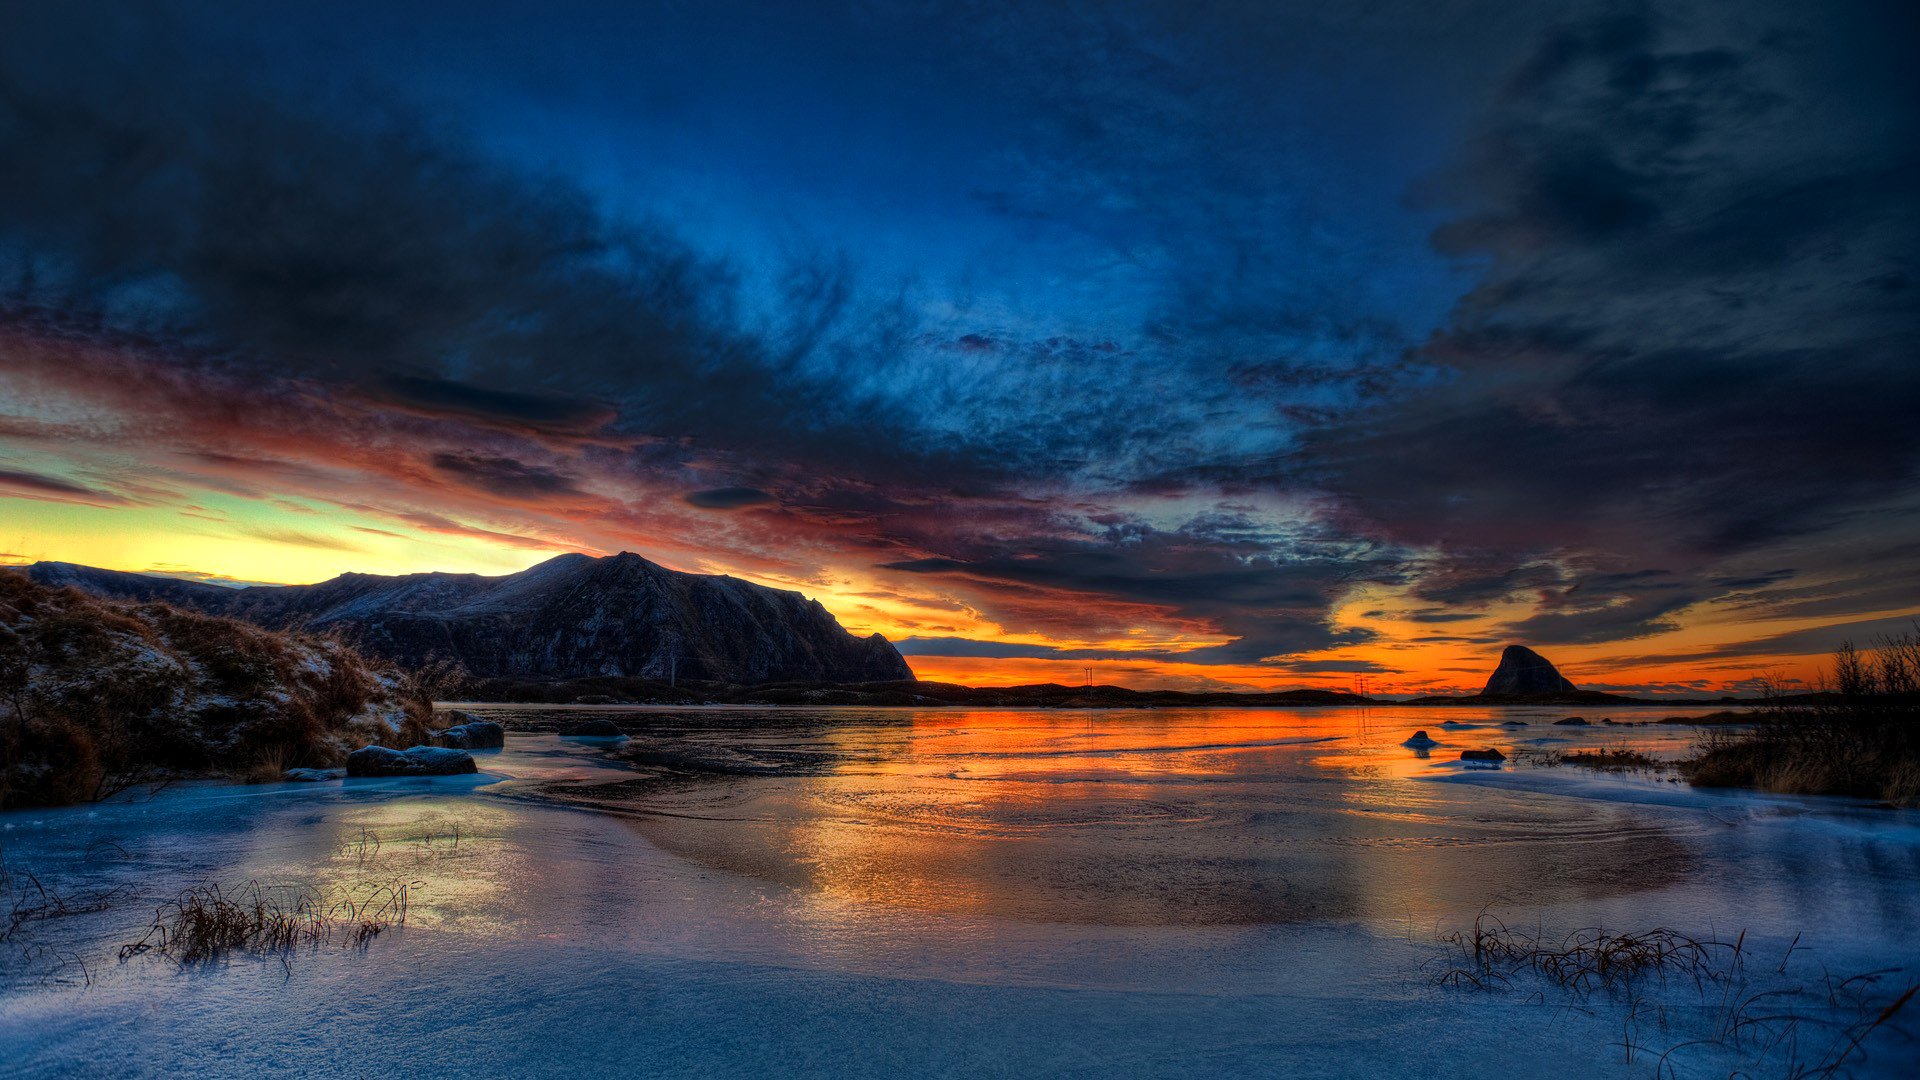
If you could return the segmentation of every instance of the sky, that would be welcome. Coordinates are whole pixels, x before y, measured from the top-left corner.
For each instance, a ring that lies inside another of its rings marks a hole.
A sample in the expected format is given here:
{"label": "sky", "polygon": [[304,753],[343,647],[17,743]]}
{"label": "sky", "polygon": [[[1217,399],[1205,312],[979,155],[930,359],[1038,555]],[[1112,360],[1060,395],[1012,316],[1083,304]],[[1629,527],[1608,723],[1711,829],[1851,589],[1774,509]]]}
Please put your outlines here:
{"label": "sky", "polygon": [[921,677],[976,684],[1095,680],[1143,688],[1366,687],[1390,693],[1478,688],[1506,643],[1532,645],[1584,687],[1668,694],[1743,692],[1768,675],[1811,682],[1830,648],[1912,628],[1920,613],[1919,151],[1919,11],[1910,4],[1475,2],[993,4],[785,3],[0,3],[0,563],[47,559],[237,583],[305,583],[347,572],[512,572],[564,551],[635,551],[680,570],[733,574],[818,597],[851,631],[886,633]]}

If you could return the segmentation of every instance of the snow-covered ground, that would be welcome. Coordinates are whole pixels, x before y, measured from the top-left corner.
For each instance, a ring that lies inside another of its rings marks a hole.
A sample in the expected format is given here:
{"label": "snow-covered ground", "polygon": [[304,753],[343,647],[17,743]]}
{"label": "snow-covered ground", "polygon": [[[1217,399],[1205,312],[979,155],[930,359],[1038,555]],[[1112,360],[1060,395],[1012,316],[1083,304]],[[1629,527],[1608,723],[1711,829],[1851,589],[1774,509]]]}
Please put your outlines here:
{"label": "snow-covered ground", "polygon": [[[929,1075],[1654,1076],[1667,1049],[1667,1076],[1778,1075],[1827,1055],[1835,1030],[1920,979],[1920,815],[1833,801],[1702,793],[1654,776],[1526,766],[1464,770],[1458,750],[1624,746],[1671,758],[1696,735],[1684,726],[1552,726],[1565,711],[1317,710],[1072,713],[843,710],[603,710],[638,732],[639,768],[608,761],[606,744],[541,735],[581,713],[503,707],[487,711],[515,732],[477,776],[258,786],[181,785],[139,802],[0,815],[0,847],[18,892],[28,873],[75,905],[108,896],[103,909],[25,924],[0,950],[0,1076],[250,1075]],[[185,968],[152,954],[116,960],[161,901],[207,881],[336,887],[411,882],[408,923],[355,950],[335,945]],[[1489,909],[1529,932],[1673,930],[1743,944],[1737,982],[1643,979],[1630,994],[1576,995],[1536,980],[1490,993],[1441,986],[1435,978],[1456,960],[1438,939]],[[1869,1036],[1849,1075],[1911,1076],[1920,1046],[1897,1030],[1905,1015]],[[1444,744],[1422,756],[1399,745],[1418,727]],[[1739,1027],[1731,1022],[1790,1011],[1806,1020]],[[1829,985],[1880,970],[1872,984]]]}

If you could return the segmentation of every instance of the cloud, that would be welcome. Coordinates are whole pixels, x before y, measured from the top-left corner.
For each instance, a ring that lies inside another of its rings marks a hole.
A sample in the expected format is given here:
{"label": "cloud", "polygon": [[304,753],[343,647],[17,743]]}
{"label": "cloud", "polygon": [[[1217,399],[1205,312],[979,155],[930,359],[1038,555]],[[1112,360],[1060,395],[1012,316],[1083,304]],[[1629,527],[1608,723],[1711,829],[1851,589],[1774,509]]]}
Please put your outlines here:
{"label": "cloud", "polygon": [[431,465],[442,475],[468,486],[508,499],[542,500],[557,497],[571,497],[584,495],[573,478],[547,466],[530,464],[500,456],[443,452],[431,457]]}
{"label": "cloud", "polygon": [[9,494],[18,497],[96,505],[124,505],[128,500],[121,496],[58,477],[24,470],[0,469],[0,488],[8,489]]}
{"label": "cloud", "polygon": [[777,501],[773,495],[759,489],[747,487],[726,487],[690,492],[684,496],[684,501],[690,505],[705,509],[729,510],[771,503]]}
{"label": "cloud", "polygon": [[234,530],[240,534],[281,544],[346,551],[361,551],[365,549],[343,538],[293,529],[247,525],[240,525]]}

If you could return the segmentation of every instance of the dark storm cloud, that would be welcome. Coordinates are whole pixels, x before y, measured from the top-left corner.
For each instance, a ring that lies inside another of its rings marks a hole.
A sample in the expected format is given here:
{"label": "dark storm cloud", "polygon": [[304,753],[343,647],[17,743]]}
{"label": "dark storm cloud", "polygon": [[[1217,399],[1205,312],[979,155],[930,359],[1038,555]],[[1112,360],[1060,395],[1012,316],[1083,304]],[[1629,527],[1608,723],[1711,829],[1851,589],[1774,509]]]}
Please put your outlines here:
{"label": "dark storm cloud", "polygon": [[[534,431],[593,431],[696,438],[768,454],[859,455],[863,440],[833,437],[858,422],[866,445],[894,445],[876,464],[902,461],[901,437],[818,361],[832,350],[874,344],[886,320],[846,299],[839,263],[808,256],[783,277],[774,316],[745,319],[735,272],[646,220],[612,221],[566,180],[490,160],[451,124],[433,126],[386,98],[325,87],[289,87],[192,49],[187,31],[161,15],[111,4],[73,4],[18,11],[0,49],[0,141],[14,165],[0,174],[0,293],[17,310],[55,309],[73,319],[179,346],[170,363],[259,373],[262,394],[277,380],[305,378],[397,407]],[[858,310],[861,326],[842,335],[835,327]]]}
{"label": "dark storm cloud", "polygon": [[1768,656],[1828,653],[1848,640],[1862,648],[1873,648],[1885,638],[1920,631],[1920,622],[1913,614],[1891,617],[1837,623],[1762,636],[1748,640],[1692,652],[1675,652],[1623,657],[1620,662],[1628,664],[1668,664]]}
{"label": "dark storm cloud", "polygon": [[[675,529],[672,511],[766,506],[672,539],[688,546],[805,540],[822,561],[951,579],[988,619],[1090,641],[1165,617],[1191,637],[1234,639],[1177,658],[1235,664],[1364,641],[1331,614],[1356,583],[1407,588],[1416,624],[1464,621],[1499,604],[1529,607],[1501,630],[1547,644],[1644,638],[1719,597],[1768,613],[1860,614],[1897,593],[1811,558],[1750,556],[1798,575],[1726,572],[1726,560],[1858,522],[1916,491],[1914,93],[1905,73],[1913,13],[1892,5],[1831,10],[1816,6],[1455,3],[808,6],[803,10],[683,4],[541,14],[560,62],[544,70],[493,7],[344,4],[348,41],[293,71],[240,54],[278,32],[243,5],[182,7],[171,17],[108,2],[21,6],[0,42],[0,333],[57,311],[43,335],[114,341],[119,359],[81,372],[48,360],[40,378],[148,417],[141,433],[210,432],[209,485],[294,477],[303,443],[323,466],[296,477],[315,492],[375,473],[426,502],[448,493],[535,511],[621,498],[670,512],[617,527]],[[426,531],[539,548],[571,529],[523,519],[481,529],[409,504],[383,510]],[[712,177],[723,182],[707,237],[678,208]],[[522,107],[541,125],[614,133],[578,154],[567,133],[512,126]],[[0,434],[51,440],[56,428],[0,416]],[[477,96],[463,120],[433,105],[450,86]],[[504,68],[462,82],[469,52]],[[1880,517],[1886,533],[1914,536],[1913,517]]]}
{"label": "dark storm cloud", "polygon": [[456,482],[509,499],[536,501],[556,497],[572,497],[584,494],[573,478],[548,467],[529,464],[508,458],[473,454],[440,453],[433,456],[432,465],[438,472]]}
{"label": "dark storm cloud", "polygon": [[396,375],[380,381],[377,389],[398,403],[485,420],[500,420],[543,428],[587,430],[604,425],[616,415],[606,404],[588,399],[554,394],[534,394],[481,387],[449,379]]}
{"label": "dark storm cloud", "polygon": [[894,642],[903,655],[1006,659],[1109,659],[1137,654],[1116,653],[1112,650],[1073,649],[1042,645],[948,637],[931,637],[911,636]]}
{"label": "dark storm cloud", "polygon": [[1670,569],[1684,581],[1626,587],[1609,603],[1573,611],[1548,608],[1511,628],[1542,641],[1606,641],[1669,629],[1675,610],[1739,586],[1711,581],[1713,563],[1734,554],[1831,528],[1863,508],[1911,497],[1919,487],[1920,311],[1910,291],[1920,216],[1911,185],[1920,145],[1907,75],[1914,17],[1911,7],[1815,9],[1763,4],[1725,10],[1624,4],[1550,30],[1504,79],[1468,153],[1429,193],[1462,211],[1434,235],[1441,250],[1487,260],[1487,275],[1420,355],[1449,381],[1311,439],[1309,457],[1372,529],[1468,554],[1466,564],[1440,567],[1416,591],[1430,599],[1474,603],[1556,584],[1557,560],[1584,552]]}
{"label": "dark storm cloud", "polygon": [[766,491],[748,487],[727,487],[690,492],[683,499],[690,505],[706,509],[730,510],[776,502],[775,497]]}

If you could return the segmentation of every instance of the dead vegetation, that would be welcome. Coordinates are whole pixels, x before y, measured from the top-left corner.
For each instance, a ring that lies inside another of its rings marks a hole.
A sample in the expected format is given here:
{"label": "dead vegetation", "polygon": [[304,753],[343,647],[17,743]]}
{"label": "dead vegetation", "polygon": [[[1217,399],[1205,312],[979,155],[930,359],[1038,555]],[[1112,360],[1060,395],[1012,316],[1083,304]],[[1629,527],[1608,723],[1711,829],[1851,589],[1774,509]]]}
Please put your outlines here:
{"label": "dead vegetation", "polygon": [[276,633],[233,620],[174,609],[164,604],[119,603],[37,584],[17,573],[0,572],[0,807],[94,801],[173,777],[214,774],[273,780],[287,767],[338,765],[348,750],[375,741],[404,746],[424,741],[432,711],[428,698],[397,670],[366,660],[338,641],[304,635]]}
{"label": "dead vegetation", "polygon": [[144,937],[119,949],[122,962],[150,951],[184,965],[208,961],[236,952],[285,956],[299,948],[336,944],[346,947],[362,947],[385,930],[406,923],[410,891],[418,882],[371,885],[326,891],[303,886],[250,884],[230,891],[218,885],[198,885],[158,908]]}
{"label": "dead vegetation", "polygon": [[1566,753],[1561,759],[1563,764],[1608,771],[1658,771],[1668,766],[1644,753],[1628,749],[1595,749]]}
{"label": "dead vegetation", "polygon": [[[1731,1076],[1774,1074],[1794,1080],[1829,1080],[1868,1060],[1870,1051],[1898,1041],[1910,1054],[1915,1034],[1902,1025],[1920,986],[1901,968],[1872,971],[1841,978],[1823,969],[1815,973],[1788,973],[1801,940],[1796,937],[1776,964],[1756,959],[1743,931],[1732,940],[1698,938],[1664,927],[1636,933],[1615,933],[1594,926],[1556,937],[1516,929],[1484,910],[1470,929],[1440,936],[1447,952],[1426,966],[1437,985],[1493,993],[1521,993],[1544,1005],[1552,993],[1566,993],[1573,1008],[1600,994],[1627,1008],[1618,1045],[1628,1065],[1648,1061],[1656,1078],[1679,1077],[1681,1066],[1707,1051],[1742,1060]],[[1708,1022],[1703,1032],[1654,1052],[1678,1018],[1697,1030],[1702,1010]]]}
{"label": "dead vegetation", "polygon": [[1698,745],[1696,755],[1680,765],[1682,775],[1695,786],[1751,788],[1789,794],[1838,795],[1880,800],[1898,806],[1920,805],[1920,631],[1888,637],[1872,650],[1859,650],[1850,641],[1839,648],[1818,693],[1787,696],[1779,679],[1768,680],[1769,691],[1751,729],[1709,731]]}
{"label": "dead vegetation", "polygon": [[1600,928],[1579,929],[1555,941],[1513,930],[1503,921],[1483,911],[1469,932],[1453,932],[1442,936],[1442,942],[1457,950],[1461,961],[1441,969],[1435,977],[1441,985],[1482,989],[1513,988],[1516,978],[1529,972],[1576,993],[1627,989],[1642,976],[1684,976],[1698,983],[1715,977],[1723,961],[1738,958],[1742,944],[1695,939],[1662,927],[1636,934],[1611,934]]}

